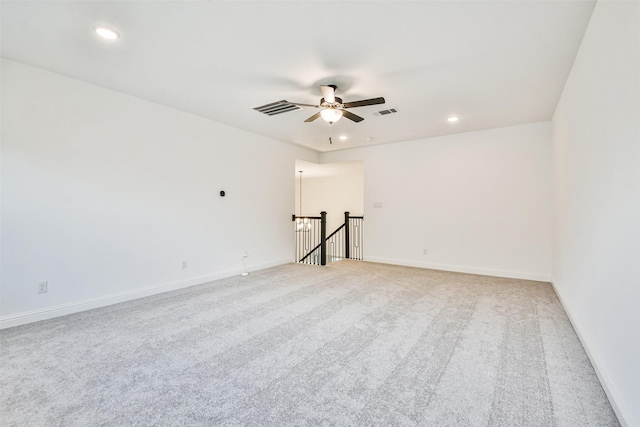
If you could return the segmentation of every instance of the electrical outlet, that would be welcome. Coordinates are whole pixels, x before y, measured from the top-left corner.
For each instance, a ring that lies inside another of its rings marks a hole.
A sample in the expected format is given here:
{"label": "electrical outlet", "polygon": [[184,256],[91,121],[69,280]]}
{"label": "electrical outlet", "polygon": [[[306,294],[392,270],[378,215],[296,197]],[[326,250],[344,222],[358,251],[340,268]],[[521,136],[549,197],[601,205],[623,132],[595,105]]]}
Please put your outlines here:
{"label": "electrical outlet", "polygon": [[249,253],[246,251],[244,251],[242,256],[245,258],[249,256]]}
{"label": "electrical outlet", "polygon": [[185,261],[182,261],[182,269],[187,269],[188,264],[187,260],[183,260]]}
{"label": "electrical outlet", "polygon": [[423,255],[428,255],[428,249],[423,249]]}
{"label": "electrical outlet", "polygon": [[42,282],[38,282],[37,287],[37,292],[38,294],[47,293],[48,291],[48,281],[44,281]]}

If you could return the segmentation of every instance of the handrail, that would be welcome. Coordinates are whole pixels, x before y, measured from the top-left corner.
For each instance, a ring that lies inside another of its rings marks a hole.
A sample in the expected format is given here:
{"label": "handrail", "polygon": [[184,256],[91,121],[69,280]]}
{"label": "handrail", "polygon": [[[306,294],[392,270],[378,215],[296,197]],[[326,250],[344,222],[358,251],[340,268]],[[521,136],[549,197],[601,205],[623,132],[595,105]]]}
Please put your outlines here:
{"label": "handrail", "polygon": [[295,214],[293,215],[292,216],[292,221],[295,221],[295,219],[315,219],[320,220],[321,218],[321,216],[296,216]]}
{"label": "handrail", "polygon": [[345,227],[345,224],[343,224],[339,227],[326,238],[329,239],[335,235],[337,233],[343,228]]}
{"label": "handrail", "polygon": [[[303,257],[299,262],[302,262],[310,256],[318,249],[321,247],[322,243],[320,243],[316,246]],[[346,226],[343,224],[339,227],[327,237],[326,236],[325,242],[335,235],[336,234],[342,229]]]}

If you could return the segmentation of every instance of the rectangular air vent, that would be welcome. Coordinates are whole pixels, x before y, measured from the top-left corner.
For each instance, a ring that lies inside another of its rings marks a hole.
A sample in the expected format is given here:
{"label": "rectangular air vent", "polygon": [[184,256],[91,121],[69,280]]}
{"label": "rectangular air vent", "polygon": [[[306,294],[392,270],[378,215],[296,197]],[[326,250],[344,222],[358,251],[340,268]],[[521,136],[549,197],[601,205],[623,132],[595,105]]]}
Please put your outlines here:
{"label": "rectangular air vent", "polygon": [[273,103],[267,104],[259,107],[255,107],[254,109],[267,115],[271,116],[291,111],[299,110],[302,109],[298,106],[289,103],[284,100],[278,101]]}
{"label": "rectangular air vent", "polygon": [[392,109],[382,110],[374,113],[374,115],[379,116],[381,116],[395,113],[399,112],[394,108],[390,108]]}

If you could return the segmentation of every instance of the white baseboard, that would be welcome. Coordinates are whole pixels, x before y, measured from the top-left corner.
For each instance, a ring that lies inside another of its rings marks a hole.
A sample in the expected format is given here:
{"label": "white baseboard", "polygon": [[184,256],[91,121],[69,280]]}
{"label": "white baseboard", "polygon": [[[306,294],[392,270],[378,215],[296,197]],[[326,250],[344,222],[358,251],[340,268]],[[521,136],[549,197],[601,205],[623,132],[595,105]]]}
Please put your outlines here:
{"label": "white baseboard", "polygon": [[632,423],[631,418],[620,403],[622,401],[618,398],[618,394],[608,373],[604,366],[593,351],[592,353],[589,343],[572,313],[569,307],[563,299],[557,288],[555,283],[551,281],[552,287],[573,327],[589,359],[619,421],[622,427],[637,427]]}
{"label": "white baseboard", "polygon": [[[125,292],[54,306],[0,317],[0,329],[8,328],[53,318],[111,305],[166,292],[206,283],[212,281],[221,279],[241,274],[244,270],[239,268],[211,274],[182,281],[152,286],[132,291]],[[250,271],[254,271],[262,269],[276,266],[292,262],[291,259],[287,259],[264,263],[256,265],[246,266]]]}
{"label": "white baseboard", "polygon": [[519,272],[507,271],[473,267],[432,263],[428,263],[402,260],[384,258],[370,257],[364,257],[366,261],[414,267],[447,271],[474,274],[488,276],[501,277],[528,280],[548,282],[552,281],[550,276]]}

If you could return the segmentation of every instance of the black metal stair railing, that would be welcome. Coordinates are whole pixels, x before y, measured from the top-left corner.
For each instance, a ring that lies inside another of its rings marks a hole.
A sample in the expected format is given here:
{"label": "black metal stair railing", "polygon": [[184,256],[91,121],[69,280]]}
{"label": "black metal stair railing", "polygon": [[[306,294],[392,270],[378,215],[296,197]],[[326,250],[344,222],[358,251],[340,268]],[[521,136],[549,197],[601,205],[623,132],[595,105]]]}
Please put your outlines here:
{"label": "black metal stair railing", "polygon": [[327,237],[327,261],[332,262],[340,260],[346,258],[346,253],[344,244],[345,238],[345,232],[344,234],[345,227],[344,223],[339,227]]}
{"label": "black metal stair railing", "polygon": [[[319,217],[305,216],[291,216],[294,223],[295,238],[296,258],[296,262],[310,264],[320,265],[321,261],[321,253],[315,249],[320,246],[323,239],[322,232],[324,227],[326,230],[326,214],[324,211]],[[324,216],[325,225],[321,224]]]}
{"label": "black metal stair railing", "polygon": [[347,241],[345,244],[345,248],[347,249],[346,258],[359,260],[363,260],[363,240],[364,234],[363,230],[364,218],[363,216],[355,216],[351,217],[348,212],[345,212],[345,224],[346,228],[345,233],[347,237]]}
{"label": "black metal stair railing", "polygon": [[349,212],[345,212],[345,218],[344,223],[328,236],[326,236],[326,212],[321,212],[321,217],[297,217],[293,214],[292,219],[295,223],[296,245],[296,262],[317,265],[322,265],[343,259],[363,260],[363,216],[350,216]]}

